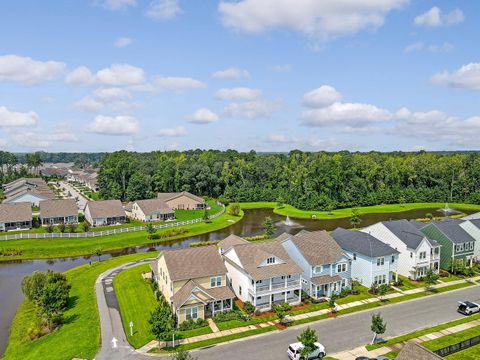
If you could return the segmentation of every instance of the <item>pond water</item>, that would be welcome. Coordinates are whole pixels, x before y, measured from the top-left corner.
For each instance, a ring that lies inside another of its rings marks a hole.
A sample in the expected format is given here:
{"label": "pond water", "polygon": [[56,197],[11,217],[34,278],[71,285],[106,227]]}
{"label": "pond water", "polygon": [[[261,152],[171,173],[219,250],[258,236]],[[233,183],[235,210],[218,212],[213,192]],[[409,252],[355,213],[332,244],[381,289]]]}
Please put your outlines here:
{"label": "pond water", "polygon": [[[289,226],[285,224],[286,218],[273,213],[272,209],[254,209],[246,211],[243,219],[229,227],[206,234],[190,237],[186,239],[128,248],[102,255],[101,259],[128,254],[153,250],[171,249],[188,247],[191,242],[221,240],[231,234],[242,236],[253,236],[262,234],[264,217],[270,216],[276,224],[276,235],[286,232],[294,234],[303,229],[308,230],[332,230],[338,227],[350,228],[349,218],[321,220],[301,219],[289,219],[294,223]],[[28,260],[5,263],[0,263],[0,355],[4,352],[8,337],[10,325],[16,310],[23,298],[21,291],[21,281],[23,277],[37,270],[42,271],[49,269],[60,272],[97,260],[96,256],[87,256],[85,257],[67,258],[43,260]],[[360,226],[367,226],[377,222],[392,219],[411,219],[425,217],[426,213],[438,214],[437,209],[421,209],[394,213],[361,215],[362,222]]]}

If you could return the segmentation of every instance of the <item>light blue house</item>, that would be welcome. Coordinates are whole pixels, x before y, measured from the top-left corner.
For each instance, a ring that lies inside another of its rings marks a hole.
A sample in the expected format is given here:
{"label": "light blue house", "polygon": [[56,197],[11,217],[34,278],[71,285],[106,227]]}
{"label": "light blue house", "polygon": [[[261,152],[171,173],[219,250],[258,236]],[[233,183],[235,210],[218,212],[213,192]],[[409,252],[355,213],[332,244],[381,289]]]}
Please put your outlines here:
{"label": "light blue house", "polygon": [[330,234],[337,243],[352,259],[352,264],[351,271],[352,279],[357,281],[366,287],[370,287],[374,284],[378,285],[387,284],[398,279],[398,273],[397,268],[399,252],[368,233],[355,230],[347,230],[342,228],[338,228]]}
{"label": "light blue house", "polygon": [[333,293],[338,294],[343,288],[350,287],[351,283],[351,260],[329,234],[325,231],[318,231],[310,232],[303,230],[295,235],[282,234],[278,239],[288,254],[303,270],[302,277],[302,289],[310,296],[316,299],[324,297],[330,297]]}

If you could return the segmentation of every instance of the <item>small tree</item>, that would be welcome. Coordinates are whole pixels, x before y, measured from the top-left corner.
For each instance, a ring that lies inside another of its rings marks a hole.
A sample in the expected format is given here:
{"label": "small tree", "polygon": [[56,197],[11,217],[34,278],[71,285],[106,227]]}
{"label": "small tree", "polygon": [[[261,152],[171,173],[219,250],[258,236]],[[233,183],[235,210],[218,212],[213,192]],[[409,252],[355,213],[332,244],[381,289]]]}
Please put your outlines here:
{"label": "small tree", "polygon": [[228,209],[228,214],[232,216],[239,216],[240,214],[241,208],[239,204],[237,203],[231,203]]}
{"label": "small tree", "polygon": [[59,226],[59,230],[61,233],[65,233],[66,229],[66,225],[63,223],[62,222]]}
{"label": "small tree", "polygon": [[428,290],[432,287],[431,286],[435,284],[439,278],[439,275],[431,269],[429,269],[426,273],[423,280],[427,286],[426,285],[426,290]]}
{"label": "small tree", "polygon": [[331,310],[332,313],[336,312],[336,308],[335,310],[336,305],[335,300],[336,302],[337,296],[335,293],[333,293],[330,298],[328,302],[328,305]]}
{"label": "small tree", "polygon": [[350,223],[353,229],[354,228],[358,228],[358,227],[361,223],[361,219],[359,214],[359,210],[357,208],[353,208],[352,211],[350,219]]}
{"label": "small tree", "polygon": [[47,233],[53,233],[54,229],[53,225],[52,224],[48,224],[46,228]]}
{"label": "small tree", "polygon": [[275,226],[272,219],[269,217],[265,217],[263,224],[264,229],[264,233],[265,237],[269,238],[273,237],[273,236],[275,232]]}
{"label": "small tree", "polygon": [[154,225],[150,223],[146,225],[146,231],[148,235],[148,238],[151,239],[156,232],[158,230],[153,226]]}
{"label": "small tree", "polygon": [[283,303],[275,304],[274,304],[272,308],[275,313],[278,317],[280,321],[280,322],[284,322],[285,318],[287,314],[290,309],[290,305],[288,303],[284,302]]}
{"label": "small tree", "polygon": [[434,219],[433,218],[433,214],[431,213],[426,213],[425,217],[430,220]]}
{"label": "small tree", "polygon": [[453,259],[451,262],[451,271],[455,274],[463,273],[464,271],[465,266],[462,260],[458,259]]}
{"label": "small tree", "polygon": [[84,221],[83,226],[83,228],[84,232],[88,232],[90,229],[90,224],[86,221]]}
{"label": "small tree", "polygon": [[384,296],[386,295],[390,288],[389,289],[389,285],[385,284],[383,284],[378,287],[378,294],[381,301],[384,301]]}
{"label": "small tree", "polygon": [[73,233],[75,233],[77,228],[76,224],[70,224],[68,227],[68,232]]}
{"label": "small tree", "polygon": [[203,215],[202,220],[207,223],[208,222],[210,222],[209,213],[208,209],[205,208],[204,211]]}
{"label": "small tree", "polygon": [[172,337],[172,333],[174,328],[174,320],[171,312],[168,306],[164,302],[160,302],[155,309],[151,314],[149,321],[150,326],[151,324],[151,331],[155,338],[159,341],[167,341]]}
{"label": "small tree", "polygon": [[280,207],[284,207],[285,203],[285,202],[284,198],[280,195],[279,195],[276,201],[277,203],[277,207],[282,208]]}
{"label": "small tree", "polygon": [[382,334],[385,333],[386,329],[386,323],[384,322],[382,317],[380,313],[376,314],[373,314],[372,317],[371,330],[374,334],[372,341],[372,345],[376,342],[377,338],[377,336]]}
{"label": "small tree", "polygon": [[101,248],[96,248],[95,250],[95,254],[98,258],[99,263],[101,261],[101,257],[103,253],[102,252]]}
{"label": "small tree", "polygon": [[173,354],[170,359],[173,360],[197,360],[197,358],[191,355],[188,351],[184,350],[179,350],[179,351]]}
{"label": "small tree", "polygon": [[316,350],[316,348],[315,344],[318,340],[318,337],[315,330],[311,329],[309,327],[303,331],[297,338],[297,340],[301,343],[303,347],[300,351],[300,353],[301,357],[306,358]]}

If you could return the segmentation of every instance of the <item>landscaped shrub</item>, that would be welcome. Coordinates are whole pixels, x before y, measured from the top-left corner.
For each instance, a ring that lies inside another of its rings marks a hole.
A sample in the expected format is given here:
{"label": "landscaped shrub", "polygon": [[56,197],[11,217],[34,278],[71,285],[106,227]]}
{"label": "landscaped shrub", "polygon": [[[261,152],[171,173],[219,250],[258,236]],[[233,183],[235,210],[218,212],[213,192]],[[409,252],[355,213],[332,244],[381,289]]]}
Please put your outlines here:
{"label": "landscaped shrub", "polygon": [[196,247],[205,246],[214,245],[218,244],[219,241],[204,241],[202,242],[193,242],[188,245],[191,247]]}
{"label": "landscaped shrub", "polygon": [[249,301],[245,301],[247,302],[244,302],[244,304],[243,308],[245,312],[250,314],[255,312],[255,306],[251,303]]}
{"label": "landscaped shrub", "polygon": [[213,318],[214,322],[224,322],[234,320],[239,320],[247,322],[252,318],[249,315],[245,314],[238,310],[231,310],[233,311],[224,312],[215,314]]}
{"label": "landscaped shrub", "polygon": [[375,295],[378,293],[378,284],[374,283],[372,283],[372,284],[368,291],[370,294]]}
{"label": "landscaped shrub", "polygon": [[351,289],[347,287],[344,288],[340,291],[339,296],[341,298],[343,298],[351,294]]}
{"label": "landscaped shrub", "polygon": [[230,199],[229,199],[225,197],[220,197],[219,196],[218,201],[226,206],[228,206],[230,203]]}
{"label": "landscaped shrub", "polygon": [[475,275],[475,272],[473,268],[469,267],[465,267],[463,271],[463,275],[467,277],[471,277]]}
{"label": "landscaped shrub", "polygon": [[200,319],[194,320],[187,320],[183,322],[179,325],[179,329],[180,331],[184,331],[191,330],[203,327],[208,326],[208,324],[207,320],[199,318]]}
{"label": "landscaped shrub", "polygon": [[234,203],[232,204],[231,204],[227,211],[229,215],[234,216],[239,216],[241,209],[239,204],[238,203]]}
{"label": "landscaped shrub", "polygon": [[398,280],[393,283],[394,286],[399,287],[404,285],[404,283],[403,279],[399,277]]}
{"label": "landscaped shrub", "polygon": [[189,230],[185,229],[172,229],[159,234],[154,234],[149,237],[150,239],[155,240],[182,235],[189,232]]}
{"label": "landscaped shrub", "polygon": [[268,238],[267,236],[263,235],[259,235],[257,236],[245,237],[244,239],[248,241],[258,241],[267,240]]}

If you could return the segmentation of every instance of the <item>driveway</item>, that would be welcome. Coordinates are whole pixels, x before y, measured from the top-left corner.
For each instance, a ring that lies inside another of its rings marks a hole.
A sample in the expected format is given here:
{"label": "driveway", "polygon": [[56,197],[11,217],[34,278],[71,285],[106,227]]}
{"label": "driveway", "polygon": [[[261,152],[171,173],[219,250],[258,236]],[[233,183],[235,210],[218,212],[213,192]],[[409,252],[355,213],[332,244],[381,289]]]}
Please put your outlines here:
{"label": "driveway", "polygon": [[[296,341],[296,336],[307,327],[315,329],[321,342],[330,354],[355,348],[370,343],[372,336],[370,329],[371,317],[373,313],[380,312],[387,323],[386,337],[397,336],[457,319],[463,316],[456,312],[457,301],[466,299],[473,300],[480,300],[480,286],[473,286],[467,288],[385,306],[381,308],[354,313],[336,318],[323,320],[285,330],[268,333],[258,336],[194,351],[194,355],[200,360],[249,359],[275,360],[286,358],[286,348],[288,344]],[[116,299],[112,284],[113,277],[124,269],[152,260],[147,260],[123,265],[107,271],[97,279],[96,291],[101,323],[102,343],[100,351],[95,359],[151,359],[151,356],[143,355],[134,351],[127,342],[123,329]],[[113,338],[117,340],[112,342]]]}
{"label": "driveway", "polygon": [[77,205],[80,212],[83,213],[83,209],[84,209],[86,204],[89,200],[86,198],[67,182],[61,180],[60,185],[61,187],[66,189],[66,193],[70,192],[73,199],[78,198]]}

